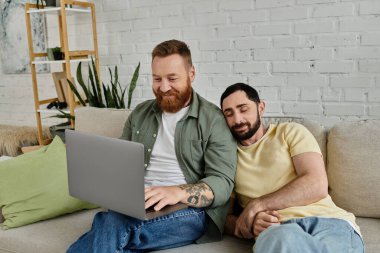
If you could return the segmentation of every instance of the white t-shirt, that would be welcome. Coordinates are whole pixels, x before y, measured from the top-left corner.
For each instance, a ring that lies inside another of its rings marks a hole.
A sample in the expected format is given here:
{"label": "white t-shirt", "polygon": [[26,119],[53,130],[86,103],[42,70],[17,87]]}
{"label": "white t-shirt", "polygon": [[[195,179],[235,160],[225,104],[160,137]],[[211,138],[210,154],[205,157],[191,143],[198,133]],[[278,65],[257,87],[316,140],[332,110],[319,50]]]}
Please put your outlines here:
{"label": "white t-shirt", "polygon": [[149,166],[147,168],[145,176],[145,187],[152,186],[165,186],[187,184],[183,173],[180,167],[176,156],[174,139],[176,126],[177,122],[185,116],[189,109],[189,107],[185,107],[176,113],[172,113],[162,112],[162,121],[159,127],[156,141],[153,147]]}

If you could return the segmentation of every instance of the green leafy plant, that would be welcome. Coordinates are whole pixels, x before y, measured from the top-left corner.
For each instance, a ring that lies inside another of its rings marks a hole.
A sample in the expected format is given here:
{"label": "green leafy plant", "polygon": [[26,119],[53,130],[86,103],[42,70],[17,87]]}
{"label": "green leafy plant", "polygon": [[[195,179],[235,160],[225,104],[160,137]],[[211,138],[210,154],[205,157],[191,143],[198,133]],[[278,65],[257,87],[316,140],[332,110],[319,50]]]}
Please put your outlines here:
{"label": "green leafy plant", "polygon": [[54,50],[53,51],[54,59],[57,60],[61,60],[63,59],[63,55],[61,49],[61,47],[56,47],[52,49]]}
{"label": "green leafy plant", "polygon": [[71,115],[71,114],[66,112],[59,109],[57,109],[60,113],[61,114],[57,114],[49,117],[61,118],[62,119],[75,120],[75,116]]}
{"label": "green leafy plant", "polygon": [[[91,63],[88,67],[88,84],[86,85],[83,79],[81,63],[79,63],[76,74],[77,74],[77,80],[79,84],[82,88],[86,96],[88,102],[90,106],[94,107],[105,108],[115,108],[119,109],[126,108],[124,100],[127,85],[123,90],[120,84],[118,76],[118,70],[116,65],[114,69],[114,73],[113,74],[111,68],[108,68],[110,75],[110,85],[106,86],[103,82],[100,86],[99,76],[97,72],[95,64],[93,59],[91,57]],[[140,62],[134,72],[131,81],[129,85],[128,93],[128,97],[127,108],[129,109],[131,104],[133,92],[135,90],[139,74]],[[82,105],[86,106],[85,100],[82,98],[74,84],[68,79],[69,86]]]}
{"label": "green leafy plant", "polygon": [[63,58],[63,54],[61,50],[61,47],[56,47],[52,48],[48,48],[47,51],[47,55],[49,60],[62,60]]}

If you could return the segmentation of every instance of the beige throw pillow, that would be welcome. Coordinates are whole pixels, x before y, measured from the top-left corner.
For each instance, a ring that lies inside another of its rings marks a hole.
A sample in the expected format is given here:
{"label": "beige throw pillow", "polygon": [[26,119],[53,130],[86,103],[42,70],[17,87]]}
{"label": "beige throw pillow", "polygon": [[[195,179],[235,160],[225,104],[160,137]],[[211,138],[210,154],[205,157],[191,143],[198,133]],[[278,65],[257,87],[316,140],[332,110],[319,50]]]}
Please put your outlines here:
{"label": "beige throw pillow", "polygon": [[369,120],[367,121],[341,123],[332,128],[329,133],[327,149],[328,153],[328,164],[327,169],[330,189],[330,193],[334,201],[338,206],[359,216],[366,217],[380,218],[380,120]]}
{"label": "beige throw pillow", "polygon": [[76,125],[75,129],[78,131],[100,135],[105,136],[116,138],[121,137],[125,123],[131,111],[132,110],[126,109],[102,108],[88,107],[89,106],[76,109],[75,116],[76,114]]}

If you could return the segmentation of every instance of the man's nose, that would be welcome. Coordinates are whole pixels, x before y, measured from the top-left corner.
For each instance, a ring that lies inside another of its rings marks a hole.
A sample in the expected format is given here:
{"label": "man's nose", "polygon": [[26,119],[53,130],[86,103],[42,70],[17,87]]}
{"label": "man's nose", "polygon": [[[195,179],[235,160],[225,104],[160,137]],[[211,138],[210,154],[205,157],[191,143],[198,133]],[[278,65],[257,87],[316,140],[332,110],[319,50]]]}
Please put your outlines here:
{"label": "man's nose", "polygon": [[243,122],[243,118],[240,113],[235,113],[234,116],[233,120],[234,118],[234,124],[239,124]]}
{"label": "man's nose", "polygon": [[170,90],[171,88],[171,87],[168,82],[169,81],[163,80],[161,83],[160,87],[160,91],[164,93]]}

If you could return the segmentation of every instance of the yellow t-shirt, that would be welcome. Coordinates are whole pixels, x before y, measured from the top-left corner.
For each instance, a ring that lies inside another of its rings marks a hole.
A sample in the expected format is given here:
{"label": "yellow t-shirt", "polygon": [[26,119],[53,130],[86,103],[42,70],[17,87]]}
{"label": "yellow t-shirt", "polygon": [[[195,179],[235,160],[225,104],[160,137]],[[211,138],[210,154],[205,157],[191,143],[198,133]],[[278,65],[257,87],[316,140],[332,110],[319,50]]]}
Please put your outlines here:
{"label": "yellow t-shirt", "polygon": [[[237,170],[235,180],[235,192],[240,205],[244,208],[250,200],[273,192],[281,188],[293,180],[297,177],[295,169],[292,161],[292,157],[299,154],[307,152],[316,152],[321,154],[318,144],[313,135],[302,125],[295,123],[281,123],[276,125],[271,124],[263,137],[255,143],[249,146],[238,146],[238,157]],[[278,210],[281,216],[281,222],[295,218],[301,218],[315,216],[329,218],[335,218],[347,220],[359,233],[359,228],[356,224],[354,215],[336,206],[329,195],[327,197],[317,202],[304,206],[296,206],[288,208],[282,210]]]}

